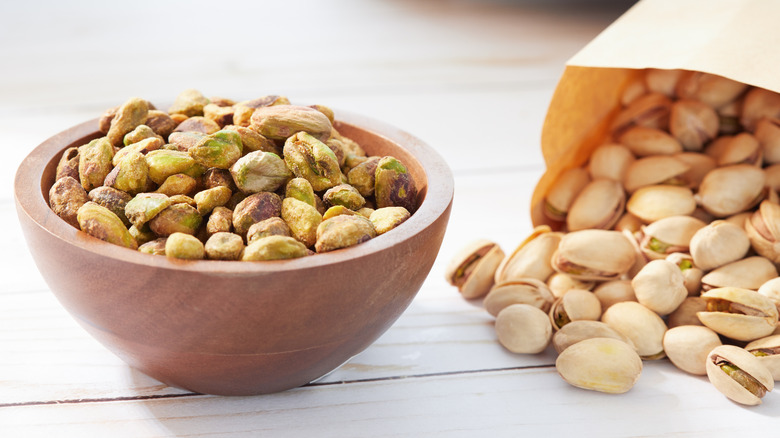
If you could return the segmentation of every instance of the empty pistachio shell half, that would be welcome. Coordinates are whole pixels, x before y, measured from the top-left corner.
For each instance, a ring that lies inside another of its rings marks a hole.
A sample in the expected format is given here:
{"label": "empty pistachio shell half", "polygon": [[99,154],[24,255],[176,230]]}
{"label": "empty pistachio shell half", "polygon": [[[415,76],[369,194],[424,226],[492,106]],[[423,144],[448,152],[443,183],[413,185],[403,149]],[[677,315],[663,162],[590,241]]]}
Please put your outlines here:
{"label": "empty pistachio shell half", "polygon": [[726,264],[708,273],[702,277],[701,281],[703,290],[707,290],[720,287],[736,287],[745,289],[756,290],[767,281],[778,276],[778,274],[774,264],[764,257],[756,256],[752,256]]}
{"label": "empty pistachio shell half", "polygon": [[567,383],[580,388],[608,393],[624,393],[631,389],[639,378],[643,367],[641,359],[635,350],[628,344],[620,340],[609,338],[593,338],[580,341],[562,351],[556,361],[556,370]]}
{"label": "empty pistachio shell half", "polygon": [[554,232],[547,226],[539,226],[516,248],[512,254],[506,257],[497,268],[495,278],[496,283],[523,278],[534,278],[545,282],[554,271],[549,261],[558,247],[563,234]]}
{"label": "empty pistachio shell half", "polygon": [[621,182],[609,179],[599,179],[591,182],[581,191],[571,206],[566,217],[567,228],[571,231],[587,229],[610,229],[622,216],[625,206],[625,195]]}
{"label": "empty pistachio shell half", "polygon": [[653,260],[643,267],[634,277],[631,282],[634,291],[638,302],[651,310],[661,315],[667,315],[676,309],[688,295],[683,276],[679,268],[674,264],[665,260]]}
{"label": "empty pistachio shell half", "polygon": [[761,398],[768,392],[774,389],[774,381],[771,374],[759,359],[744,349],[731,345],[723,345],[715,348],[709,353],[706,362],[706,372],[710,381],[720,392],[733,401],[747,405],[757,405],[762,403]]}
{"label": "empty pistachio shell half", "polygon": [[688,252],[691,238],[700,229],[707,225],[705,222],[690,216],[671,216],[654,222],[643,228],[643,237],[640,244],[643,253],[650,259],[659,259],[666,258],[669,254],[677,252]]}
{"label": "empty pistachio shell half", "polygon": [[556,271],[567,274],[576,279],[591,280],[610,280],[617,279],[633,266],[636,255],[634,248],[628,239],[621,232],[602,230],[582,230],[569,233],[563,236],[557,250],[553,255],[551,264]]}
{"label": "empty pistachio shell half", "polygon": [[483,305],[490,315],[496,316],[504,308],[514,304],[528,304],[537,307],[543,311],[548,312],[555,298],[544,282],[532,278],[518,279],[495,284],[484,299]]}
{"label": "empty pistachio shell half", "polygon": [[776,381],[780,380],[780,335],[773,335],[764,338],[758,339],[749,343],[745,346],[745,351],[746,350],[758,358],[763,365],[771,372],[774,380]]}
{"label": "empty pistachio shell half", "polygon": [[726,287],[709,290],[701,295],[707,305],[706,310],[696,313],[703,324],[720,334],[730,338],[742,341],[752,341],[772,334],[778,324],[778,310],[773,302],[756,291],[732,287]]}
{"label": "empty pistachio shell half", "polygon": [[715,347],[722,345],[717,333],[706,327],[697,325],[685,325],[671,328],[665,333],[663,341],[663,346],[667,356],[676,367],[691,374],[698,375],[705,375],[706,371],[705,367],[708,354]]}
{"label": "empty pistachio shell half", "polygon": [[637,348],[637,352],[643,359],[650,360],[660,359],[664,357],[662,341],[667,328],[665,323],[658,314],[637,302],[628,301],[614,304],[607,309],[602,316],[602,321],[631,340]]}
{"label": "empty pistachio shell half", "polygon": [[696,232],[691,239],[690,250],[695,265],[704,271],[708,271],[740,259],[745,256],[750,247],[750,242],[746,233],[743,228],[725,221],[714,221]]}
{"label": "empty pistachio shell half", "polygon": [[571,205],[582,190],[589,182],[590,178],[587,171],[583,168],[576,167],[568,170],[562,173],[556,180],[549,189],[545,198],[545,208],[544,213],[550,219],[556,221],[564,221]]}
{"label": "empty pistachio shell half", "polygon": [[685,187],[666,185],[655,185],[640,188],[632,194],[626,205],[627,210],[635,216],[648,223],[672,216],[685,215],[690,215],[696,208],[696,201],[692,192],[689,188]]}
{"label": "empty pistachio shell half", "polygon": [[552,336],[552,329],[546,314],[537,307],[526,304],[513,304],[501,310],[496,317],[495,328],[499,343],[511,352],[533,354],[540,353],[548,346]]}
{"label": "empty pistachio shell half", "polygon": [[470,299],[480,297],[488,293],[494,283],[495,272],[504,257],[504,252],[497,244],[488,240],[477,240],[466,246],[452,258],[445,271],[446,280],[460,291],[464,298]]}
{"label": "empty pistachio shell half", "polygon": [[596,296],[588,290],[572,289],[567,292],[561,297],[557,298],[550,308],[549,315],[553,329],[557,330],[563,327],[570,322],[580,320],[590,320],[595,321],[600,318],[602,311],[600,302]]}
{"label": "empty pistachio shell half", "polygon": [[699,188],[697,196],[702,207],[710,213],[717,217],[729,216],[746,210],[757,204],[761,199],[765,184],[765,176],[763,170],[754,166],[746,164],[737,164],[714,169],[705,176]]}
{"label": "empty pistachio shell half", "polygon": [[605,144],[600,146],[591,154],[588,167],[589,172],[592,179],[611,179],[622,183],[623,182],[629,167],[635,160],[634,156],[628,148],[619,144]]}
{"label": "empty pistachio shell half", "polygon": [[552,339],[552,344],[556,351],[560,353],[570,346],[587,339],[596,338],[610,338],[620,340],[633,347],[633,342],[629,339],[601,321],[585,320],[572,321],[555,332]]}

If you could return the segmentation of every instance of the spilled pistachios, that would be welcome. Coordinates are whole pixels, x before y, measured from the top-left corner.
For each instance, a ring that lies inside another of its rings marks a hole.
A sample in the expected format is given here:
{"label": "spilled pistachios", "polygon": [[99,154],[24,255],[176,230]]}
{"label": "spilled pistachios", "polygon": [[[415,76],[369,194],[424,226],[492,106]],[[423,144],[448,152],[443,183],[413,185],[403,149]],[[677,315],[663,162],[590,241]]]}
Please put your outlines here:
{"label": "spilled pistachios", "polygon": [[64,151],[58,162],[55,181],[49,192],[50,207],[61,219],[99,239],[149,254],[185,259],[242,260],[274,260],[296,258],[353,246],[395,229],[412,215],[421,201],[411,171],[395,156],[369,156],[359,143],[335,130],[333,110],[323,105],[299,106],[280,95],[238,102],[221,98],[209,99],[197,90],[184,90],[167,111],[159,111],[150,102],[136,97],[105,112],[99,121],[100,138]]}

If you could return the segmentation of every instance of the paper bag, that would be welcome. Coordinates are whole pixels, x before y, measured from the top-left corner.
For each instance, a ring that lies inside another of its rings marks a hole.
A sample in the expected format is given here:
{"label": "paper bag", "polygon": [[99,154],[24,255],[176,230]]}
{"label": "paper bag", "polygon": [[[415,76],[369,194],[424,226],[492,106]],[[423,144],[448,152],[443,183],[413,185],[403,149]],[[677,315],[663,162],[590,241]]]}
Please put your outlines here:
{"label": "paper bag", "polygon": [[620,108],[620,96],[626,85],[646,68],[680,69],[712,73],[747,84],[780,92],[780,26],[776,23],[780,13],[780,1],[768,0],[643,0],[634,6],[599,35],[569,61],[553,95],[542,130],[541,146],[547,169],[534,190],[530,207],[533,225],[548,223],[543,214],[544,198],[550,186],[562,171],[586,163],[591,153],[607,136],[609,126]]}

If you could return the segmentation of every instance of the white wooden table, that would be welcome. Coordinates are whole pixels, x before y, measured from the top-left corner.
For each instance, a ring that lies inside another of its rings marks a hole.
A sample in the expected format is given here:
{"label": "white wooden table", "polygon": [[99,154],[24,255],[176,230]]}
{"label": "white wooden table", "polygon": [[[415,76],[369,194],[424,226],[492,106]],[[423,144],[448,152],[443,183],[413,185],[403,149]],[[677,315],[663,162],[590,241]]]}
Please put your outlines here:
{"label": "white wooden table", "polygon": [[[540,130],[547,105],[566,60],[629,7],[632,2],[538,1],[239,1],[171,3],[141,0],[133,2],[43,1],[0,3],[0,149],[0,225],[4,238],[0,253],[0,437],[315,436],[353,437],[378,436],[723,436],[748,432],[776,437],[780,405],[778,394],[770,394],[759,408],[744,408],[726,400],[703,378],[686,375],[666,361],[647,363],[639,382],[629,393],[617,397],[567,386],[555,373],[553,351],[531,356],[510,354],[496,342],[492,319],[477,302],[466,302],[443,280],[443,269],[452,254],[469,240],[483,237],[497,241],[509,252],[531,231],[528,209],[532,189],[544,169],[539,147]],[[29,256],[16,217],[11,186],[17,165],[32,148],[50,136],[136,94],[154,101],[170,101],[180,90],[192,87],[211,95],[245,99],[271,93],[284,94],[299,102],[320,103],[370,116],[402,128],[424,139],[441,153],[455,172],[456,196],[448,233],[430,276],[406,313],[372,346],[315,384],[278,394],[252,397],[222,397],[199,395],[166,386],[130,368],[87,335],[54,299]]]}

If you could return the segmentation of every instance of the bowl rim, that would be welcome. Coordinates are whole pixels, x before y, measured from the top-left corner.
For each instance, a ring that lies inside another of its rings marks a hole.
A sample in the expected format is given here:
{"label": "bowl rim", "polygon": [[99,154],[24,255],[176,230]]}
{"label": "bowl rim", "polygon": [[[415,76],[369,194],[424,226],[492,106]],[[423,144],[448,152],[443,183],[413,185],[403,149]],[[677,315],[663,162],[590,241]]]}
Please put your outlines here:
{"label": "bowl rim", "polygon": [[373,239],[351,247],[296,259],[255,262],[211,260],[182,260],[145,254],[138,251],[105,242],[75,228],[54,214],[43,195],[44,190],[48,191],[43,178],[46,167],[70,144],[90,136],[98,135],[98,118],[75,125],[49,138],[32,150],[23,160],[17,170],[14,181],[14,196],[19,215],[23,213],[38,226],[53,237],[92,253],[118,261],[155,268],[228,275],[253,275],[330,266],[351,261],[372,254],[380,252],[413,239],[436,221],[449,210],[454,194],[454,181],[452,172],[442,156],[422,140],[405,131],[375,119],[348,111],[335,109],[337,116],[336,122],[346,124],[384,138],[405,150],[419,162],[427,181],[424,199],[416,211],[403,225]]}

